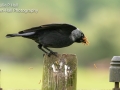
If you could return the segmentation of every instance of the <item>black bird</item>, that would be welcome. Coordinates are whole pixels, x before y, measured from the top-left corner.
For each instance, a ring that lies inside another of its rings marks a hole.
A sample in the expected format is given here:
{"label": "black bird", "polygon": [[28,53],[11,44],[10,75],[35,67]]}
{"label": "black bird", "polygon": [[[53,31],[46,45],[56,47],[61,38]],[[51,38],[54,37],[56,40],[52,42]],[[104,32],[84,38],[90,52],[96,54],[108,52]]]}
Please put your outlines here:
{"label": "black bird", "polygon": [[[11,37],[15,37],[20,36],[26,38],[28,38],[34,40],[37,44],[38,42],[38,48],[42,50],[44,52],[49,55],[58,55],[56,54],[58,53],[54,52],[47,47],[54,48],[60,48],[68,46],[74,43],[74,42],[87,44],[88,46],[88,42],[87,39],[82,31],[75,27],[75,26],[68,24],[64,24],[64,23],[62,24],[49,24],[43,25],[36,27],[31,28],[23,31],[21,31],[16,34],[8,34],[5,36],[9,38]],[[45,50],[47,50],[51,53],[49,53]]]}

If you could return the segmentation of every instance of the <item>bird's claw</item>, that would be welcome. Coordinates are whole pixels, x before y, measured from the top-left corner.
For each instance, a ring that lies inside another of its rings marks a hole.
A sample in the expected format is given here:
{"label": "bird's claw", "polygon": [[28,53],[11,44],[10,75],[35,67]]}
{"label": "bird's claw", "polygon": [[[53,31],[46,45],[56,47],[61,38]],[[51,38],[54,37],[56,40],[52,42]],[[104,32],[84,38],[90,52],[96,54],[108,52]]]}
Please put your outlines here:
{"label": "bird's claw", "polygon": [[43,55],[44,58],[45,54],[45,52]]}
{"label": "bird's claw", "polygon": [[57,58],[58,54],[57,52],[51,52],[47,55],[50,57],[52,55],[56,56]]}
{"label": "bird's claw", "polygon": [[[46,53],[47,56],[48,55],[50,57],[52,55],[56,56],[57,58],[58,54],[57,52],[49,52],[51,53]],[[45,54],[43,54],[43,58],[45,55]]]}

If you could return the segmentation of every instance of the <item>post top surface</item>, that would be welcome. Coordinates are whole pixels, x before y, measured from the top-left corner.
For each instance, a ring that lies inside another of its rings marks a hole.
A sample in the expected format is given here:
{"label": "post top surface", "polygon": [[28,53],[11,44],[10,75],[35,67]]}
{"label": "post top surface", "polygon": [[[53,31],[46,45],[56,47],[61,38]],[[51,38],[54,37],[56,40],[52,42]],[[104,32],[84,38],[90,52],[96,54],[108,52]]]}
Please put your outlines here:
{"label": "post top surface", "polygon": [[112,60],[110,61],[120,61],[120,56],[113,56]]}

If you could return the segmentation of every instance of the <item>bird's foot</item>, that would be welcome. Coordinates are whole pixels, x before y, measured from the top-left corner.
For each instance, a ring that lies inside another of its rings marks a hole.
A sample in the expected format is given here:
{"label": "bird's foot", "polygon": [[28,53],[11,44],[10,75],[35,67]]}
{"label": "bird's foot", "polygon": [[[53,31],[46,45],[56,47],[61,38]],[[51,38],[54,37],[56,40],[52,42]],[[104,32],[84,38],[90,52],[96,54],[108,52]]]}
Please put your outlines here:
{"label": "bird's foot", "polygon": [[56,52],[51,52],[49,53],[45,53],[44,52],[43,57],[46,55],[48,55],[50,57],[52,55],[53,55],[57,57],[58,55],[58,53]]}
{"label": "bird's foot", "polygon": [[45,54],[45,52],[43,55],[44,58]]}
{"label": "bird's foot", "polygon": [[50,57],[52,55],[56,56],[57,58],[58,54],[57,52],[51,52],[47,55]]}

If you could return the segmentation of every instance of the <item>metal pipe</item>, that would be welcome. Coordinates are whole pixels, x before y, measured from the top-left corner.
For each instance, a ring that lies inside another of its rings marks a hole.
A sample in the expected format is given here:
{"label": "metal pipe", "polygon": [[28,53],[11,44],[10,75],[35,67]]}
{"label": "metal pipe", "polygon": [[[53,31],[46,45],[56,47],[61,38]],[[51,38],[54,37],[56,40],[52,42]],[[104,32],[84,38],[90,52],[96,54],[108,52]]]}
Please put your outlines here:
{"label": "metal pipe", "polygon": [[109,80],[110,82],[114,82],[115,86],[114,86],[113,90],[120,90],[119,86],[120,78],[120,56],[113,56],[113,57],[110,64],[111,64],[110,67],[110,71]]}

